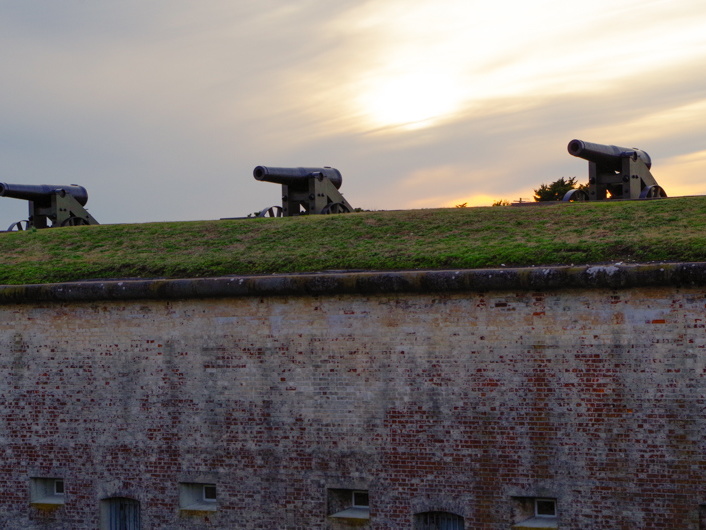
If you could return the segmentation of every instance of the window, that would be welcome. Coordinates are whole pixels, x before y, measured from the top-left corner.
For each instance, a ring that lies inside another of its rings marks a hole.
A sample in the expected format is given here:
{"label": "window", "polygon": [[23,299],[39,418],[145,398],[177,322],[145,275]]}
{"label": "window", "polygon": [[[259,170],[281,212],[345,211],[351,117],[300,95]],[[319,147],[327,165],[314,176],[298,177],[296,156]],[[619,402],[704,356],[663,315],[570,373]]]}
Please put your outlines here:
{"label": "window", "polygon": [[369,499],[368,490],[338,489],[328,489],[328,513],[330,517],[341,519],[345,519],[366,520],[370,518]]}
{"label": "window", "polygon": [[180,483],[179,488],[180,509],[186,511],[217,511],[217,489],[215,484],[203,483]]}
{"label": "window", "polygon": [[134,499],[121,497],[112,497],[114,498],[102,499],[100,506],[100,530],[141,530],[141,523],[140,502]]}
{"label": "window", "polygon": [[546,518],[556,517],[556,501],[553,499],[535,499],[535,516],[538,517],[548,517]]}
{"label": "window", "polygon": [[414,530],[464,530],[465,526],[464,517],[453,513],[440,511],[431,511],[429,512],[419,513],[414,515]]}
{"label": "window", "polygon": [[216,485],[204,484],[203,487],[203,496],[202,498],[204,502],[216,502]]}
{"label": "window", "polygon": [[37,505],[60,505],[64,504],[64,480],[60,478],[38,478],[30,478],[30,503]]}
{"label": "window", "polygon": [[355,507],[369,508],[369,499],[367,491],[352,491],[352,506]]}
{"label": "window", "polygon": [[558,528],[557,507],[556,499],[552,498],[538,497],[517,497],[512,499],[514,500],[514,530],[535,529],[554,529]]}

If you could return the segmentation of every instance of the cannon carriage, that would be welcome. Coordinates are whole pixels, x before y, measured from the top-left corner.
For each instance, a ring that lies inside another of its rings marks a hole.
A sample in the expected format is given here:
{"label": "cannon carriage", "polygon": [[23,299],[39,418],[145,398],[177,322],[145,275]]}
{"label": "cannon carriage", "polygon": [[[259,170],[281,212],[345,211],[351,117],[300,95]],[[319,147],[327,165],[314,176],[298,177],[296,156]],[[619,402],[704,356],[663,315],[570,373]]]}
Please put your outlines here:
{"label": "cannon carriage", "polygon": [[342,175],[337,169],[329,167],[315,168],[302,167],[288,168],[257,166],[253,172],[255,180],[281,184],[282,188],[282,207],[274,206],[263,209],[257,217],[283,217],[316,214],[348,213],[354,210],[339,191],[342,183]]}
{"label": "cannon carriage", "polygon": [[88,200],[88,194],[86,188],[75,184],[67,185],[33,185],[0,183],[0,197],[14,198],[28,201],[29,214],[28,219],[16,222],[10,225],[7,231],[24,230],[31,228],[43,228],[67,226],[94,225],[99,224],[84,207]]}
{"label": "cannon carriage", "polygon": [[572,155],[588,161],[589,165],[589,182],[587,190],[581,189],[570,190],[564,197],[563,201],[577,201],[615,199],[639,199],[668,197],[666,193],[653,176],[650,171],[652,163],[650,156],[646,152],[636,148],[628,148],[611,145],[605,145],[574,139],[568,145],[568,152]]}

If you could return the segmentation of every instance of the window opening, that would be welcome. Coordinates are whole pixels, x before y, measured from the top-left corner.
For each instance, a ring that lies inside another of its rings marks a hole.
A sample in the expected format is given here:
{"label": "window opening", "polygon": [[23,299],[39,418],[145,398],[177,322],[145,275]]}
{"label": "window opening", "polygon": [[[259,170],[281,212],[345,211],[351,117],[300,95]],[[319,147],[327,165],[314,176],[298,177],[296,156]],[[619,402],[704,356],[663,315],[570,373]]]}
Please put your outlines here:
{"label": "window opening", "polygon": [[329,517],[340,519],[359,520],[370,520],[369,495],[367,490],[337,489],[328,489],[328,511]]}
{"label": "window opening", "polygon": [[540,517],[556,517],[556,501],[553,499],[535,499],[535,516]]}
{"label": "window opening", "polygon": [[513,497],[513,524],[512,528],[519,529],[554,529],[558,528],[558,519],[557,500],[553,498],[537,497]]}
{"label": "window opening", "polygon": [[119,497],[104,499],[101,503],[101,530],[141,530],[141,525],[140,502],[134,499]]}
{"label": "window opening", "polygon": [[369,507],[369,497],[367,491],[352,491],[352,507]]}
{"label": "window opening", "polygon": [[217,489],[216,484],[206,483],[179,483],[179,509],[185,511],[217,511]]}
{"label": "window opening", "polygon": [[453,513],[440,511],[431,511],[422,513],[415,514],[415,523],[414,530],[464,530],[465,526],[464,517]]}
{"label": "window opening", "polygon": [[35,505],[52,505],[56,506],[64,504],[64,480],[60,478],[50,478],[36,477],[30,479],[30,502]]}
{"label": "window opening", "polygon": [[216,502],[216,485],[203,485],[203,500],[206,502]]}
{"label": "window opening", "polygon": [[63,479],[56,479],[54,482],[54,494],[57,495],[63,495],[64,493],[64,483]]}

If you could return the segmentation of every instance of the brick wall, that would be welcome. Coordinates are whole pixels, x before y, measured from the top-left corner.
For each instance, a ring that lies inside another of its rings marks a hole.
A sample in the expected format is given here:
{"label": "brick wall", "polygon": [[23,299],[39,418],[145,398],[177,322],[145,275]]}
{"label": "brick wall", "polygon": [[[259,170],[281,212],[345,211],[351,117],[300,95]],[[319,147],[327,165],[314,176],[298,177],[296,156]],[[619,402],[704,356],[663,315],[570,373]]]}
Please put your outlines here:
{"label": "brick wall", "polygon": [[[404,293],[237,296],[223,298],[44,301],[0,305],[0,527],[8,529],[99,528],[101,499],[121,496],[139,501],[143,528],[302,529],[412,529],[414,513],[443,510],[463,516],[468,529],[508,529],[517,519],[518,498],[556,498],[560,529],[697,529],[706,499],[706,290],[701,286],[664,286],[649,287]],[[330,490],[369,490],[371,520],[357,524],[328,517]],[[179,510],[180,483],[216,484],[216,511]],[[30,504],[30,478],[64,479],[63,505]]]}

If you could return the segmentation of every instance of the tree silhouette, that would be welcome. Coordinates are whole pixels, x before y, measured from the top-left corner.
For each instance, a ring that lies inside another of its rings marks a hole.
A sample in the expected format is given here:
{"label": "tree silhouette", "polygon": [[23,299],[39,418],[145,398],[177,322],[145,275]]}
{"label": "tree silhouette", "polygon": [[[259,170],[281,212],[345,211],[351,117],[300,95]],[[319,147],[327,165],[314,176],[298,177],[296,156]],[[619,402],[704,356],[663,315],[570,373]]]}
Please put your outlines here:
{"label": "tree silhouette", "polygon": [[570,190],[582,187],[576,185],[576,177],[572,177],[568,179],[562,177],[548,185],[543,183],[539,188],[534,190],[535,195],[534,198],[536,202],[549,201],[558,201],[562,200],[565,194]]}

